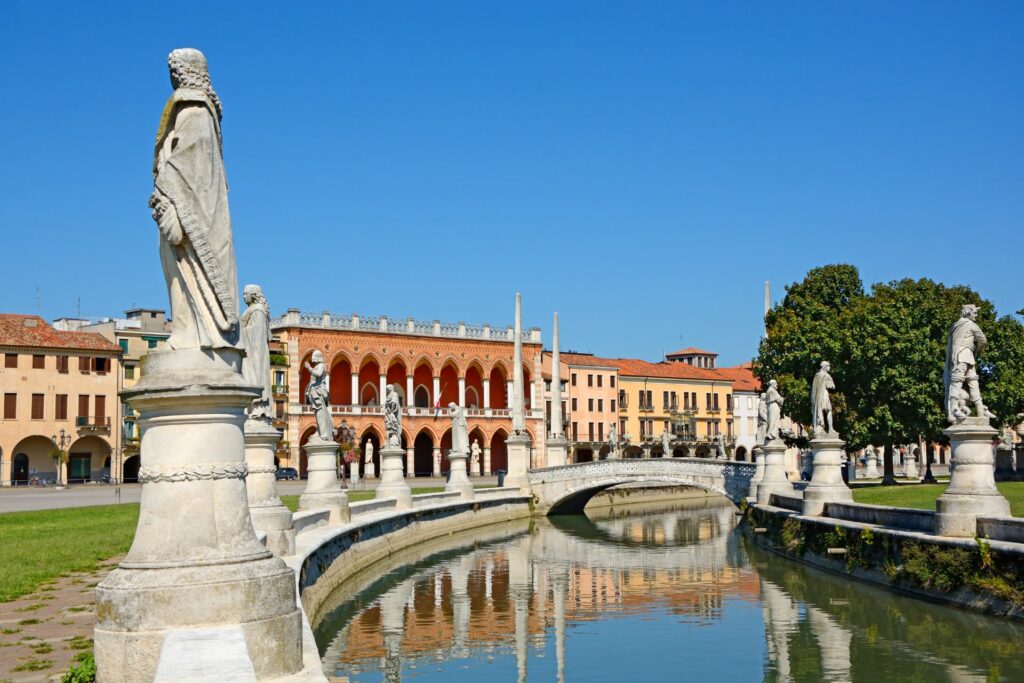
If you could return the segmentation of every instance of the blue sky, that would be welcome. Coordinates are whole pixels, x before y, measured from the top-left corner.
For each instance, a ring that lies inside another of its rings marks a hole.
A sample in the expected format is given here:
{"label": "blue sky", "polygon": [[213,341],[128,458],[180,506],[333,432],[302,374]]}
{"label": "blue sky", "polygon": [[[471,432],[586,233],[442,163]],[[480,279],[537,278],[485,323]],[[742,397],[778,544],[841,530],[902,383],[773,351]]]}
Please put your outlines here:
{"label": "blue sky", "polygon": [[763,282],[772,281],[775,296],[815,265],[846,261],[860,267],[866,283],[909,276],[970,284],[1007,313],[1024,307],[1021,265],[1024,260],[1024,5],[1017,3],[806,3],[548,2],[101,3],[0,2],[3,161],[0,165],[0,229],[5,238],[0,311],[35,312],[49,318],[73,314],[114,315],[131,306],[165,307],[166,295],[148,208],[153,137],[169,87],[165,57],[175,46],[203,49],[225,109],[223,128],[240,280],[263,284],[273,307],[510,324],[515,290],[523,291],[525,324],[549,330],[552,310],[561,312],[563,348],[656,360],[663,351],[691,344],[719,351],[727,364],[752,356],[761,330]]}

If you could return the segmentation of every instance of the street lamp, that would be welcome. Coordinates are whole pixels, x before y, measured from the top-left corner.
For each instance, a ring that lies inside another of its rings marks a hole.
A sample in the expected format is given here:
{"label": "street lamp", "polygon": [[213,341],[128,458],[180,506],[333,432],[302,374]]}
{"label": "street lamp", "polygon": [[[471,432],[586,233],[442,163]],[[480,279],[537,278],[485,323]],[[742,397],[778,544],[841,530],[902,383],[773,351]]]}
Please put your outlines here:
{"label": "street lamp", "polygon": [[59,437],[55,434],[50,437],[58,454],[55,458],[56,472],[56,485],[61,486],[62,471],[64,460],[64,452],[66,447],[70,445],[72,437],[66,434],[65,430],[61,428],[59,433]]}

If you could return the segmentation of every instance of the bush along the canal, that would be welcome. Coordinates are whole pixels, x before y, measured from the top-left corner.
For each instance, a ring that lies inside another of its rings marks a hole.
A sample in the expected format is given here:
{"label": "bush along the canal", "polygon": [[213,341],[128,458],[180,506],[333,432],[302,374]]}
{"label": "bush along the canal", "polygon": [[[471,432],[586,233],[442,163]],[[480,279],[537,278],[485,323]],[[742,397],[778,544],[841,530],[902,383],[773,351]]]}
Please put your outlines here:
{"label": "bush along the canal", "polygon": [[852,574],[860,570],[880,575],[893,587],[948,595],[963,590],[983,598],[999,600],[1004,606],[988,605],[987,610],[1024,616],[1024,553],[1005,552],[994,549],[987,538],[976,538],[975,548],[890,535],[884,531],[828,524],[827,520],[815,521],[802,520],[793,515],[772,513],[753,506],[743,508],[743,523],[748,531],[755,529],[763,532],[756,534],[758,541],[793,559],[814,560],[813,564],[827,564],[830,568]]}

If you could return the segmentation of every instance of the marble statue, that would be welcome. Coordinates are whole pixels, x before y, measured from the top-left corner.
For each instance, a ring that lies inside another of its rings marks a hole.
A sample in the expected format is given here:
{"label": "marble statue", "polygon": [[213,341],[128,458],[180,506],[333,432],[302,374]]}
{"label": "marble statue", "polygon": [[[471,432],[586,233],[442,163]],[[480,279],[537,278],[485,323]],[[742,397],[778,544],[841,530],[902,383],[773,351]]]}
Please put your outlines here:
{"label": "marble statue", "polygon": [[812,413],[812,437],[821,434],[834,434],[832,415],[832,408],[829,391],[835,389],[835,384],[829,372],[831,366],[828,361],[822,361],[819,370],[813,380],[811,397]]}
{"label": "marble statue", "polygon": [[764,447],[766,440],[768,413],[767,395],[766,392],[760,392],[758,399],[757,428],[755,440],[755,445]]}
{"label": "marble statue", "polygon": [[972,403],[979,417],[991,418],[995,417],[984,405],[980,392],[976,356],[986,344],[987,340],[983,332],[976,322],[977,316],[977,305],[967,304],[962,307],[961,317],[950,329],[947,346],[944,372],[945,402],[948,421],[952,423],[960,422],[971,414],[968,399]]}
{"label": "marble statue", "polygon": [[671,457],[671,453],[670,442],[671,441],[669,432],[667,429],[662,431],[661,438],[662,447],[663,451],[663,457]]}
{"label": "marble statue", "polygon": [[727,453],[723,434],[719,433],[716,437],[717,445],[717,459],[727,459]]}
{"label": "marble statue", "polygon": [[322,441],[333,441],[334,428],[330,412],[329,393],[329,384],[330,378],[325,362],[323,353],[319,350],[314,350],[312,354],[312,365],[308,360],[303,364],[310,375],[310,379],[306,388],[305,397],[307,403],[313,410],[316,418],[317,434]]}
{"label": "marble statue", "polygon": [[364,450],[364,464],[368,465],[373,462],[374,446],[372,441],[367,441]]}
{"label": "marble statue", "polygon": [[782,416],[782,407],[784,400],[778,390],[777,381],[773,379],[769,382],[769,386],[766,393],[767,411],[766,433],[765,437],[768,442],[780,439],[780,423]]}
{"label": "marble statue", "polygon": [[228,190],[221,148],[222,106],[211,83],[205,58],[199,50],[185,48],[172,51],[168,59],[173,92],[165,106],[157,134],[154,158],[154,189],[148,202],[159,229],[159,249],[170,301],[172,324],[168,343],[171,349],[187,349],[235,347],[239,340],[239,321],[237,296],[237,273],[227,195]]}
{"label": "marble statue", "polygon": [[244,287],[243,297],[247,307],[241,318],[241,330],[242,340],[246,353],[242,361],[242,374],[248,384],[259,386],[263,389],[261,396],[253,401],[247,412],[250,419],[261,419],[268,422],[272,419],[272,396],[269,354],[270,328],[270,313],[268,304],[260,286],[251,284]]}
{"label": "marble statue", "polygon": [[383,409],[385,425],[387,447],[392,448],[401,448],[401,424],[402,420],[401,411],[402,410],[397,385],[392,384],[387,386],[385,399]]}
{"label": "marble statue", "polygon": [[609,428],[608,438],[609,446],[609,457],[613,458],[617,457],[618,441],[616,425],[613,423]]}
{"label": "marble statue", "polygon": [[479,461],[480,456],[482,452],[481,448],[479,445],[478,440],[474,438],[470,449],[471,455],[471,464],[475,467]]}
{"label": "marble statue", "polygon": [[448,405],[448,413],[452,419],[452,451],[456,453],[469,454],[468,431],[468,425],[464,409],[453,402]]}

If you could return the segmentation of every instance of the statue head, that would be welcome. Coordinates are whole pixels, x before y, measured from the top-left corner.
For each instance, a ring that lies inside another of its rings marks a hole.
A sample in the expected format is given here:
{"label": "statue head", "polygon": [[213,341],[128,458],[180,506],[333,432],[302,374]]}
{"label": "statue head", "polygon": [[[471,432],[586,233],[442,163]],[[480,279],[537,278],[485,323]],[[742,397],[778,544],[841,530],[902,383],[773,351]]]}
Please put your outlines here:
{"label": "statue head", "polygon": [[313,363],[317,364],[325,362],[325,358],[321,350],[314,350],[311,358]]}
{"label": "statue head", "polygon": [[777,380],[773,379],[769,381],[769,387],[773,389],[777,389],[778,385]]}
{"label": "statue head", "polygon": [[830,371],[831,366],[829,362],[827,361],[822,361],[820,364],[820,370],[826,372]]}
{"label": "statue head", "polygon": [[967,318],[973,321],[976,321],[978,312],[978,307],[973,304],[966,304],[962,306],[961,318]]}
{"label": "statue head", "polygon": [[448,405],[448,410],[450,415],[455,415],[458,411],[458,405],[454,402],[450,402]]}
{"label": "statue head", "polygon": [[222,118],[222,105],[213,88],[209,75],[207,61],[202,52],[193,48],[180,48],[172,51],[168,57],[171,82],[173,89],[188,88],[204,91],[212,102],[217,112],[218,119]]}
{"label": "statue head", "polygon": [[253,284],[249,284],[244,287],[243,292],[243,300],[247,305],[251,305],[255,303],[259,303],[267,301],[260,286]]}

